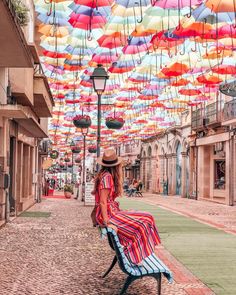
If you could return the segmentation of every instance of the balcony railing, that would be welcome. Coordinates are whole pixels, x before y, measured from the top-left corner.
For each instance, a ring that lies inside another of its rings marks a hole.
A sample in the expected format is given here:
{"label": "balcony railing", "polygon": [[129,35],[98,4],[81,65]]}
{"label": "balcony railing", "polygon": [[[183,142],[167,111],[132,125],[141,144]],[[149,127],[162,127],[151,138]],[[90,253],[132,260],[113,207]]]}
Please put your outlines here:
{"label": "balcony railing", "polygon": [[236,99],[230,101],[225,103],[223,113],[223,120],[226,121],[234,119],[236,119]]}
{"label": "balcony railing", "polygon": [[221,111],[221,107],[220,102],[215,102],[211,104],[210,104],[203,108],[200,108],[196,110],[192,111],[192,121],[191,119],[192,125],[192,129],[200,129],[205,127],[206,126],[210,125],[219,124],[220,123],[222,118],[221,117],[222,112]]}
{"label": "balcony railing", "polygon": [[34,75],[46,76],[44,74],[44,72],[42,68],[41,64],[34,64]]}

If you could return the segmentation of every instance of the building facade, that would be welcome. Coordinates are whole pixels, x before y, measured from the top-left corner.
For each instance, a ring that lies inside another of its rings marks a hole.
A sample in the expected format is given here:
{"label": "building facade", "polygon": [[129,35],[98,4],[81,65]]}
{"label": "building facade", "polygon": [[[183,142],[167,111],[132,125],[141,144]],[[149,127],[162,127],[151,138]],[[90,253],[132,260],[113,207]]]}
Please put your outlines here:
{"label": "building facade", "polygon": [[192,109],[192,136],[190,145],[191,147],[191,167],[192,171],[191,178],[191,188],[197,199],[201,199],[221,203],[228,205],[236,205],[236,160],[235,155],[236,141],[235,137],[236,131],[236,102],[234,98],[218,93],[214,102],[203,104],[197,109]]}
{"label": "building facade", "polygon": [[35,37],[34,32],[34,19],[35,15],[33,1],[26,1],[29,11],[29,21],[27,25],[22,28],[19,23],[13,6],[9,0],[4,0],[0,2],[0,25],[1,29],[0,38],[0,146],[0,224],[4,223],[11,216],[15,216],[29,207],[38,199],[41,193],[41,172],[42,158],[47,154],[47,150],[40,145],[41,140],[47,137],[47,131],[48,119],[51,115],[53,101],[47,80],[42,71],[37,51],[37,47],[34,41]]}
{"label": "building facade", "polygon": [[133,141],[125,144],[119,147],[118,155],[122,156],[124,163],[124,178],[128,179],[130,183],[131,183],[133,179],[140,180],[140,157],[141,145],[141,141],[137,140]]}
{"label": "building facade", "polygon": [[157,135],[144,141],[143,142],[141,147],[140,172],[145,191],[152,193],[159,193],[171,195],[179,195],[183,197],[189,197],[189,177],[190,173],[189,148],[189,136],[191,132],[190,117],[190,112],[188,111],[182,114],[182,122],[180,126],[169,128],[164,132]]}

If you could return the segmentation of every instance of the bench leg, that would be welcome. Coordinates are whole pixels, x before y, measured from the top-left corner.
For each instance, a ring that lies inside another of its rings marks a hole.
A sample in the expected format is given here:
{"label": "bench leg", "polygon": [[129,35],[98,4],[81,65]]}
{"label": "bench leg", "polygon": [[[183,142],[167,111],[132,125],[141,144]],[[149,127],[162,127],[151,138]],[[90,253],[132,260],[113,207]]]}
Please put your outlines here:
{"label": "bench leg", "polygon": [[157,294],[160,295],[161,295],[161,282],[162,276],[160,272],[159,277],[157,280],[158,287]]}
{"label": "bench leg", "polygon": [[115,255],[113,259],[113,260],[110,266],[107,271],[106,271],[104,275],[102,275],[102,278],[104,278],[108,275],[115,265],[117,261],[117,257]]}
{"label": "bench leg", "polygon": [[143,197],[142,193],[141,192],[137,192],[137,196],[139,197]]}
{"label": "bench leg", "polygon": [[125,294],[125,293],[127,290],[130,284],[137,279],[136,277],[132,276],[128,276],[122,289],[119,295],[121,295]]}

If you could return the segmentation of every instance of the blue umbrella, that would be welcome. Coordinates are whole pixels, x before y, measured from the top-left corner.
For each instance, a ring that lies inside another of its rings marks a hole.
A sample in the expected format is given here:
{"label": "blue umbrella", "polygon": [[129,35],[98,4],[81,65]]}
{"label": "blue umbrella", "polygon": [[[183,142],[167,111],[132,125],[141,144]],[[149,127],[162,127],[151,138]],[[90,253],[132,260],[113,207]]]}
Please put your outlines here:
{"label": "blue umbrella", "polygon": [[200,6],[193,10],[192,15],[195,19],[196,21],[212,23],[213,24],[219,22],[235,23],[235,13],[233,12],[226,12],[216,13],[212,11],[212,10],[205,6],[205,4],[201,4]]}

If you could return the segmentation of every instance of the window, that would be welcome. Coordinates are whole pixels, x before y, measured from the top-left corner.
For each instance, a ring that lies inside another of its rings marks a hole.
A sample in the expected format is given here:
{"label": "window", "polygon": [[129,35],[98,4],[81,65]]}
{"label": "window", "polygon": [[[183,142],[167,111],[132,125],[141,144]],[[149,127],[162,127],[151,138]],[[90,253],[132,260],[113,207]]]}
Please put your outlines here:
{"label": "window", "polygon": [[214,172],[215,176],[214,181],[214,188],[217,189],[225,189],[225,160],[215,160],[214,167]]}

